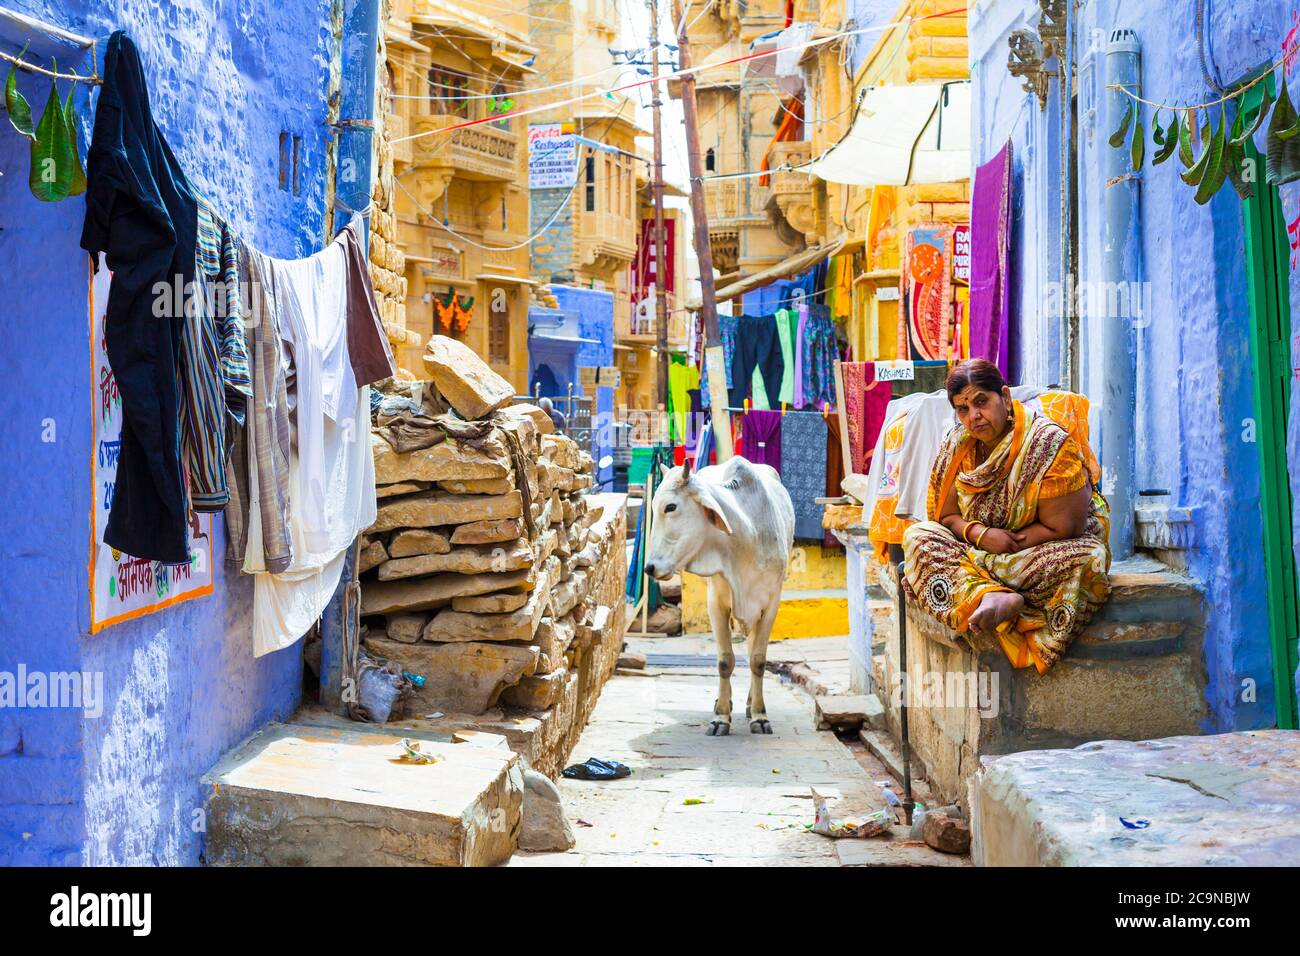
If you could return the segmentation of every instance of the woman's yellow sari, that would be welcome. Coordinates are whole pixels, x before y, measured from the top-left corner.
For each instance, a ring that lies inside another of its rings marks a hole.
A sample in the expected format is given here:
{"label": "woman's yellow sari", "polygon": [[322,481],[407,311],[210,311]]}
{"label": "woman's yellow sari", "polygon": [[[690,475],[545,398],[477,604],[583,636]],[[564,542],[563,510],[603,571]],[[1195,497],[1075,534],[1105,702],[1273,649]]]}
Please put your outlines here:
{"label": "woman's yellow sari", "polygon": [[976,441],[963,426],[951,432],[942,445],[932,471],[927,505],[930,520],[911,526],[904,537],[907,588],[928,612],[955,631],[967,631],[970,617],[988,592],[1020,592],[1026,603],[1019,617],[998,627],[998,639],[1014,667],[1034,665],[1041,674],[1062,655],[1109,593],[1109,512],[1105,501],[1093,484],[1092,505],[1085,533],[1080,537],[1048,542],[1009,554],[990,554],[962,541],[935,519],[954,487],[963,519],[1014,532],[1035,522],[1040,501],[1069,494],[1092,482],[1091,454],[1046,416],[1025,412],[1020,402],[1012,401],[1012,424],[984,462],[976,464]]}

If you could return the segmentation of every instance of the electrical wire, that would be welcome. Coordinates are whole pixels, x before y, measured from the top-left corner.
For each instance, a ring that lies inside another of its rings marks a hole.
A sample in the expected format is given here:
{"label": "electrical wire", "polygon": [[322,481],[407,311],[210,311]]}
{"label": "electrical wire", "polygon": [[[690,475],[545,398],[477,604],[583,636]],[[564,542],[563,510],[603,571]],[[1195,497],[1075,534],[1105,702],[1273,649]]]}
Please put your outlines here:
{"label": "electrical wire", "polygon": [[[526,116],[572,104],[600,95],[608,97],[613,94],[656,83],[668,82],[708,70],[720,69],[738,63],[775,55],[778,50],[771,50],[748,54],[711,64],[707,64],[653,77],[605,90],[597,90],[566,99],[525,109],[510,111],[437,129],[416,133],[394,140],[394,144],[436,134],[453,132],[458,129],[490,122],[511,116]],[[899,22],[852,31],[844,31],[787,48],[787,50],[798,50],[823,45],[848,35],[874,33],[909,25],[914,22],[965,12],[966,7],[918,17],[913,17]]]}

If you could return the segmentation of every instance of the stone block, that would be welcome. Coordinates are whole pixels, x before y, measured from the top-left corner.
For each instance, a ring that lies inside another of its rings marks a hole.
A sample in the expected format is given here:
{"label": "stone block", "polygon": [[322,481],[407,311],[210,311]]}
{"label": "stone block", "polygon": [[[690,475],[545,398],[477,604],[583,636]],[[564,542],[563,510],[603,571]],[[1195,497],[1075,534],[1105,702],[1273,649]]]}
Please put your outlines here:
{"label": "stone block", "polygon": [[387,582],[366,582],[362,588],[361,615],[386,614],[402,611],[428,610],[448,606],[456,596],[469,596],[509,590],[527,591],[532,589],[535,579],[534,570],[530,568],[501,574],[442,574],[414,580],[403,580]]}
{"label": "stone block", "polygon": [[383,485],[377,485],[376,490],[377,498],[392,497],[426,491],[433,487],[433,481],[406,481]]}
{"label": "stone block", "polygon": [[[395,533],[388,544],[388,557],[399,558],[430,554],[445,554],[451,551],[451,543],[447,535],[427,528],[404,529]],[[448,568],[443,570],[460,570]]]}
{"label": "stone block", "polygon": [[373,435],[372,444],[377,486],[409,482],[428,482],[446,480],[473,480],[506,478],[510,472],[509,459],[499,442],[484,444],[485,450],[462,443],[454,439],[448,439],[433,446],[400,454],[380,436]]}
{"label": "stone block", "polygon": [[969,852],[971,839],[970,829],[965,821],[935,810],[926,814],[922,826],[922,838],[928,846],[939,851],[952,854],[964,854]]}
{"label": "stone block", "polygon": [[883,718],[883,706],[874,694],[862,695],[819,695],[815,699],[816,726],[820,729],[829,729],[833,727],[844,727],[855,729],[870,720],[878,721]]}
{"label": "stone block", "polygon": [[405,670],[426,678],[424,687],[416,689],[408,712],[420,714],[436,711],[475,714],[480,714],[496,703],[504,689],[535,671],[539,652],[536,647],[514,644],[469,642],[445,644],[407,644],[377,639],[366,640],[366,647],[374,654],[396,661]]}
{"label": "stone block", "polygon": [[497,614],[513,612],[523,607],[529,601],[529,594],[520,592],[499,592],[485,595],[458,597],[452,599],[452,610],[480,614]]}
{"label": "stone block", "polygon": [[431,337],[423,356],[423,362],[438,391],[463,419],[474,420],[485,418],[497,409],[510,403],[514,397],[514,388],[508,381],[494,371],[471,349],[463,343],[445,336],[436,335]]}
{"label": "stone block", "polygon": [[455,545],[468,544],[498,543],[515,540],[524,534],[525,526],[522,517],[516,518],[492,519],[473,521],[458,525],[452,533],[451,543]]}
{"label": "stone block", "polygon": [[[1138,741],[1103,740],[1068,749],[1043,750],[985,758],[970,784],[972,859],[979,866],[1227,867],[1287,865],[1300,858],[1300,734],[1286,730],[1262,730]],[[1122,822],[1150,821],[1148,826],[1131,828]]]}
{"label": "stone block", "polygon": [[421,750],[437,757],[435,764],[394,763],[401,737],[367,731],[269,724],[226,756],[202,780],[208,826],[205,859],[210,866],[489,866],[507,861],[517,845],[523,805],[524,779],[518,756],[510,751],[421,741]]}
{"label": "stone block", "polygon": [[414,643],[420,640],[423,630],[431,615],[418,613],[400,613],[386,616],[386,634],[389,639],[403,643]]}
{"label": "stone block", "polygon": [[376,521],[371,531],[375,533],[397,529],[454,525],[475,521],[516,518],[522,517],[522,498],[516,490],[503,496],[454,495],[443,493],[426,493],[387,499],[378,505]]}
{"label": "stone block", "polygon": [[545,710],[553,706],[558,700],[567,681],[567,670],[561,667],[551,672],[523,677],[518,683],[506,688],[501,694],[501,703],[531,711]]}
{"label": "stone block", "polygon": [[442,481],[437,484],[442,490],[455,494],[491,494],[495,495],[506,494],[516,489],[513,481],[509,478],[498,478],[494,479],[479,479]]}
{"label": "stone block", "polygon": [[542,617],[551,601],[550,581],[554,572],[545,567],[538,575],[537,586],[530,592],[528,602],[516,611],[500,614],[469,613],[452,608],[439,611],[430,621],[423,632],[423,640],[433,642],[486,641],[533,641]]}
{"label": "stone block", "polygon": [[500,573],[529,568],[534,565],[534,551],[525,544],[510,548],[500,545],[474,545],[460,546],[445,553],[421,554],[404,558],[392,558],[380,566],[378,575],[380,582],[416,576],[448,572],[461,574]]}
{"label": "stone block", "polygon": [[358,556],[358,573],[364,573],[378,566],[388,559],[388,555],[382,541],[370,541],[360,552]]}

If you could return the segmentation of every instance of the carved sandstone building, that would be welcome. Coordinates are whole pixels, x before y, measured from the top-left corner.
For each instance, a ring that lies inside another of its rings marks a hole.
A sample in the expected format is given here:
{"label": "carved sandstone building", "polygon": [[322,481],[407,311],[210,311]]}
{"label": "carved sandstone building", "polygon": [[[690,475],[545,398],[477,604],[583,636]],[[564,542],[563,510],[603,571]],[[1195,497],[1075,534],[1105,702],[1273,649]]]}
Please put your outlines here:
{"label": "carved sandstone building", "polygon": [[527,162],[524,119],[499,115],[520,107],[515,93],[534,75],[537,49],[528,42],[526,14],[501,12],[502,7],[430,0],[393,0],[386,30],[389,107],[387,138],[392,150],[396,245],[405,256],[405,340],[396,350],[401,367],[422,377],[421,343],[438,332],[459,338],[523,393],[527,386],[527,317],[529,285]]}

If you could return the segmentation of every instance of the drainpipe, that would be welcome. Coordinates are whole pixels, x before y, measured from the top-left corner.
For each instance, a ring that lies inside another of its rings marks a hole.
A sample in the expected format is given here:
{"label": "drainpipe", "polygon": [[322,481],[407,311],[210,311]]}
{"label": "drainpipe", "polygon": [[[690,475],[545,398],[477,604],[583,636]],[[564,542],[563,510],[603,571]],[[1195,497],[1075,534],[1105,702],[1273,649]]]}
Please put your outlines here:
{"label": "drainpipe", "polygon": [[[337,209],[333,224],[335,232],[347,224],[354,210],[363,212],[369,208],[373,175],[372,149],[375,126],[376,80],[381,0],[345,0],[343,21],[340,111],[335,133],[339,136],[334,186]],[[355,703],[355,684],[345,696],[343,684],[346,677],[356,678],[354,670],[359,638],[359,587],[357,577],[359,542],[354,542],[347,554],[338,586],[321,619],[320,703],[337,714],[346,714],[348,699]],[[370,423],[369,408],[360,408],[355,426],[356,437],[368,439]],[[370,222],[367,218],[362,249],[368,248]]]}
{"label": "drainpipe", "polygon": [[[1107,302],[1117,302],[1123,315],[1089,315],[1089,321],[1102,321],[1102,407],[1100,413],[1102,484],[1111,512],[1110,546],[1114,560],[1132,556],[1134,544],[1133,480],[1135,471],[1136,323],[1132,303],[1140,288],[1141,263],[1140,210],[1140,179],[1131,170],[1128,149],[1104,148],[1105,200],[1103,271]],[[1135,31],[1123,28],[1112,31],[1106,51],[1106,87],[1120,85],[1140,94],[1140,46]],[[1121,90],[1106,89],[1104,130],[1116,129],[1131,100]],[[1111,289],[1122,290],[1120,295],[1108,295]]]}

